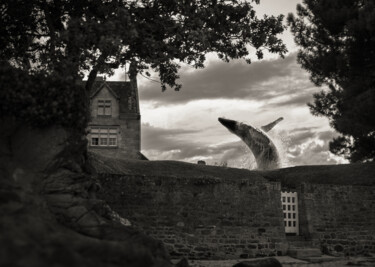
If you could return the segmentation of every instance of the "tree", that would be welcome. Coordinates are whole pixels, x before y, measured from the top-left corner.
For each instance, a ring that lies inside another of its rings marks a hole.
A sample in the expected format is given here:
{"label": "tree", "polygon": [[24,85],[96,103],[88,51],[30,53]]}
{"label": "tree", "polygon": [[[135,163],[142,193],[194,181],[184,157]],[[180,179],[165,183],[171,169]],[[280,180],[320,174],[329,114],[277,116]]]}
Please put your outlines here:
{"label": "tree", "polygon": [[[70,99],[57,96],[55,105],[61,109],[73,106],[85,106],[81,99],[89,92],[98,73],[111,74],[117,68],[129,62],[133,63],[133,72],[142,72],[148,67],[158,72],[163,90],[169,86],[177,90],[182,86],[175,82],[178,78],[179,62],[185,62],[197,68],[203,68],[206,53],[213,52],[225,61],[244,57],[250,64],[250,55],[252,50],[261,59],[265,50],[282,55],[286,52],[285,45],[276,36],[283,31],[282,16],[258,19],[251,3],[237,0],[226,1],[222,0],[217,1],[205,0],[201,1],[141,0],[84,0],[80,1],[58,0],[49,1],[35,0],[2,0],[0,22],[2,26],[0,34],[0,51],[4,74],[10,68],[15,69],[19,76],[22,71],[30,79],[44,80],[45,88],[37,88],[42,91],[51,91],[47,80],[62,80],[64,85],[71,85],[73,94],[78,98],[72,104]],[[36,109],[34,102],[40,93],[30,94],[26,102],[27,112],[33,120],[40,117],[29,111]],[[67,112],[56,108],[47,110],[45,117],[54,123],[58,122],[59,114]],[[13,90],[18,85],[10,85],[7,79],[11,93],[4,89],[1,99],[6,99],[10,106],[8,95],[24,94]],[[82,93],[73,92],[79,90],[79,82],[88,73],[88,80]],[[81,112],[76,112],[70,116],[70,121],[79,121]],[[56,93],[66,89],[62,89],[52,86]],[[3,112],[11,112],[12,108],[8,109],[4,108]],[[16,113],[21,113],[17,108]]]}
{"label": "tree", "polygon": [[318,86],[327,85],[328,89],[314,95],[314,102],[308,104],[313,115],[327,117],[332,127],[342,135],[330,141],[330,151],[338,155],[344,156],[352,162],[363,161],[371,161],[375,159],[375,108],[375,2],[365,0],[304,0],[302,5],[297,5],[297,17],[290,13],[288,17],[288,23],[297,43],[300,47],[297,60],[310,74],[311,81]]}
{"label": "tree", "polygon": [[215,52],[224,60],[249,56],[249,45],[255,46],[257,55],[261,58],[263,49],[282,55],[286,51],[283,43],[275,36],[283,31],[282,16],[257,19],[251,3],[235,0],[203,1],[137,0],[113,0],[109,1],[97,0],[72,1],[62,0],[49,1],[3,0],[1,21],[2,25],[1,48],[3,59],[13,61],[18,68],[36,71],[45,70],[66,73],[69,69],[70,75],[82,77],[85,71],[90,71],[88,86],[89,88],[97,72],[108,73],[126,62],[133,61],[138,63],[138,70],[148,66],[158,71],[164,90],[166,84],[177,89],[180,87],[176,82],[178,65],[174,60],[186,62],[198,68],[203,66],[206,52]]}
{"label": "tree", "polygon": [[[90,172],[90,164],[86,150],[85,131],[88,114],[88,95],[98,73],[110,74],[117,68],[131,62],[131,76],[150,68],[159,72],[163,91],[169,86],[177,90],[182,86],[177,83],[179,62],[185,62],[197,68],[204,67],[205,53],[214,52],[225,61],[237,58],[248,58],[253,50],[260,59],[264,50],[282,55],[287,51],[277,35],[283,31],[282,16],[257,19],[251,3],[238,0],[191,0],[187,1],[159,0],[0,0],[0,115],[0,148],[2,159],[0,163],[0,187],[7,189],[7,196],[12,198],[2,214],[1,227],[8,230],[1,246],[10,250],[4,255],[25,255],[39,266],[59,264],[54,256],[61,254],[60,247],[71,255],[58,260],[70,266],[101,266],[105,265],[150,266],[171,266],[166,252],[159,242],[123,226],[124,221],[102,201],[93,197],[97,188],[94,173]],[[32,147],[44,146],[46,153],[31,155],[22,150],[14,149],[14,144],[30,143]],[[14,259],[0,258],[0,265],[12,265]],[[32,131],[25,124],[44,130],[37,131],[27,138],[27,131]],[[82,79],[86,73],[88,79],[84,86]],[[55,224],[56,219],[69,229]],[[62,126],[66,130],[61,134],[60,128],[55,126]],[[36,160],[44,164],[31,164]],[[20,216],[14,220],[14,213]],[[42,249],[49,244],[48,250]],[[12,241],[16,234],[18,239]],[[56,149],[65,146],[61,151]]]}

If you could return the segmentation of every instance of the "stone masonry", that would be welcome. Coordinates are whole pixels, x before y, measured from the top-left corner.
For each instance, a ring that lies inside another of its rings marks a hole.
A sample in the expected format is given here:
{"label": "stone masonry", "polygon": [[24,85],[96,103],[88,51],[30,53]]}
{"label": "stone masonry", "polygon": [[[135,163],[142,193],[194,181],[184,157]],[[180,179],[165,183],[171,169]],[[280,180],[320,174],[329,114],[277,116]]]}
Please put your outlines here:
{"label": "stone masonry", "polygon": [[364,255],[375,252],[375,186],[333,185],[311,184],[302,184],[299,190],[301,208],[304,212],[299,216],[303,216],[300,228],[302,234],[308,237],[317,245],[321,247],[323,253],[334,255],[343,255],[347,256],[360,255]]}
{"label": "stone masonry", "polygon": [[254,182],[249,179],[237,180],[209,178],[155,177],[112,175],[101,174],[101,182],[104,189],[99,197],[106,200],[108,204],[122,216],[130,220],[133,225],[147,234],[160,240],[165,244],[172,256],[177,257],[185,256],[191,259],[221,259],[257,257],[279,255],[285,254],[286,250],[282,212],[280,200],[280,183]]}
{"label": "stone masonry", "polygon": [[134,79],[129,82],[114,82],[99,80],[94,83],[90,98],[90,103],[91,117],[88,130],[88,140],[89,150],[95,153],[101,154],[113,158],[147,159],[140,153],[140,116],[137,83]]}

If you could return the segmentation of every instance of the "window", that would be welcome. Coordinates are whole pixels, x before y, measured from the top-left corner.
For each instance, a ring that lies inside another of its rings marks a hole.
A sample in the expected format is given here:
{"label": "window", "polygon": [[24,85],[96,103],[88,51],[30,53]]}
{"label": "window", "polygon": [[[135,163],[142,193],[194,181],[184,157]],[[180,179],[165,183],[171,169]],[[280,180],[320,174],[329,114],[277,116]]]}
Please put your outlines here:
{"label": "window", "polygon": [[283,210],[284,219],[285,231],[288,234],[294,234],[298,235],[299,233],[298,212],[298,197],[297,192],[293,192],[283,191],[281,193],[281,202]]}
{"label": "window", "polygon": [[91,134],[91,146],[96,146],[113,147],[117,146],[117,135],[118,131],[117,128],[92,128],[90,132]]}
{"label": "window", "polygon": [[112,114],[112,105],[111,100],[98,100],[98,110],[97,114],[101,116],[111,116]]}
{"label": "window", "polygon": [[91,138],[91,144],[92,146],[96,146],[100,143],[98,141],[99,139],[95,137],[96,138]]}

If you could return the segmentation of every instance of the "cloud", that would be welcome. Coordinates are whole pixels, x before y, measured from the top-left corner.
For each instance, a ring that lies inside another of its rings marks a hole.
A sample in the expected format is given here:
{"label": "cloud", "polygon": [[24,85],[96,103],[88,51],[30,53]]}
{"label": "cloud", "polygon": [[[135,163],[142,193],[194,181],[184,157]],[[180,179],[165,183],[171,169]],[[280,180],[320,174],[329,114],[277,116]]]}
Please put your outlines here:
{"label": "cloud", "polygon": [[294,153],[288,154],[295,156],[289,159],[291,165],[318,165],[337,164],[346,162],[342,159],[336,157],[328,151],[328,143],[326,142],[322,143],[316,140],[305,143],[304,146],[299,146],[293,151],[299,153]]}
{"label": "cloud", "polygon": [[152,126],[149,124],[142,124],[142,151],[149,159],[168,160],[181,160],[191,162],[195,162],[201,159],[205,160],[210,164],[226,162],[236,159],[247,153],[246,148],[242,141],[237,141],[220,144],[212,144],[199,141],[200,131],[196,131],[181,129],[168,129]]}
{"label": "cloud", "polygon": [[329,150],[329,143],[334,137],[339,134],[332,130],[326,131],[318,131],[317,128],[312,127],[312,128],[305,127],[297,129],[290,135],[290,139],[291,145],[288,147],[287,152],[288,161],[290,165],[319,165],[334,164],[347,163],[347,161],[343,159],[332,154]]}
{"label": "cloud", "polygon": [[290,141],[293,147],[294,146],[301,145],[301,144],[306,143],[309,139],[314,138],[315,138],[316,134],[315,129],[317,128],[313,128],[305,127],[302,131],[301,127],[300,129],[296,131],[294,130],[290,131]]}
{"label": "cloud", "polygon": [[250,151],[239,138],[231,134],[217,122],[217,117],[223,116],[250,124],[258,127],[268,123],[280,116],[285,118],[282,124],[274,129],[275,134],[270,133],[274,142],[278,146],[282,160],[283,167],[298,165],[315,164],[329,164],[342,163],[342,159],[336,157],[329,152],[328,144],[336,134],[329,127],[326,119],[314,117],[309,113],[306,103],[312,100],[312,95],[320,89],[315,87],[310,81],[307,73],[296,64],[296,54],[291,54],[284,59],[278,59],[255,62],[251,65],[247,65],[239,61],[234,61],[229,64],[225,64],[214,60],[208,64],[206,69],[192,71],[183,67],[181,74],[184,87],[179,93],[171,90],[161,94],[159,85],[151,82],[139,84],[143,120],[152,124],[142,124],[142,151],[150,160],[177,160],[191,162],[204,160],[209,164],[227,162],[230,167],[255,168],[255,160]]}
{"label": "cloud", "polygon": [[[300,94],[303,88],[307,87],[311,87],[311,83],[308,79],[305,72],[296,64],[296,53],[288,55],[285,59],[280,59],[266,60],[254,62],[250,65],[240,60],[233,61],[229,64],[216,60],[209,62],[205,68],[200,70],[192,70],[187,67],[183,67],[180,72],[181,80],[183,87],[181,91],[176,92],[171,89],[161,93],[160,84],[147,81],[140,82],[139,91],[141,101],[152,101],[160,105],[166,105],[186,103],[194,100],[211,99],[244,99],[256,101],[272,99],[276,97],[281,97],[290,94]],[[298,103],[307,99],[308,94],[304,94],[303,100],[300,95],[295,99]],[[293,102],[284,100],[284,106]]]}
{"label": "cloud", "polygon": [[313,90],[301,90],[300,94],[296,95],[295,95],[284,101],[279,101],[273,104],[275,105],[272,106],[279,107],[286,106],[290,107],[297,106],[304,106],[306,105],[313,100],[313,93],[316,92],[316,88],[313,88]]}
{"label": "cloud", "polygon": [[[175,129],[167,129],[153,126],[149,124],[142,124],[142,151],[149,159],[168,160],[180,160],[194,163],[200,160],[204,160],[210,165],[227,163],[231,167],[248,168],[252,169],[256,167],[255,159],[250,150],[243,142],[239,140],[223,143],[204,143],[199,137],[202,132],[197,130]],[[288,162],[282,167],[298,165],[332,164],[343,163],[342,159],[333,156],[329,151],[328,146],[328,142],[337,134],[333,131],[320,131],[315,127],[300,127],[289,133],[284,130],[271,132],[271,137],[277,146],[283,163]]]}
{"label": "cloud", "polygon": [[156,127],[151,125],[147,123],[142,123],[141,140],[142,145],[142,149],[147,150],[156,150],[160,151],[165,150],[178,150],[186,143],[190,143],[185,140],[187,135],[199,132],[195,130],[185,129],[165,129],[160,127]]}

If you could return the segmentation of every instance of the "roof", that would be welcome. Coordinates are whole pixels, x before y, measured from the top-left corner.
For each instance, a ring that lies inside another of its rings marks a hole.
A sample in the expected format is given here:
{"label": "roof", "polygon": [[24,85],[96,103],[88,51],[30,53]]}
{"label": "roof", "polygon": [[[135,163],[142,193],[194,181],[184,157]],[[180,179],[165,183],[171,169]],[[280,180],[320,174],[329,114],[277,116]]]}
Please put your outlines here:
{"label": "roof", "polygon": [[105,87],[108,89],[115,98],[119,99],[119,95],[111,88],[111,86],[105,82],[102,82],[101,85],[98,81],[98,86],[94,86],[93,85],[93,89],[95,87],[95,90],[92,90],[91,95],[90,93],[90,98],[92,98],[101,91],[102,88]]}
{"label": "roof", "polygon": [[[136,93],[137,88],[134,90],[131,82],[117,81],[95,81],[92,87],[90,94],[90,98],[94,97],[106,84],[108,89],[115,97],[119,99],[120,113],[128,113],[130,112],[139,113],[138,108],[138,102],[137,91]],[[136,100],[129,104],[129,99],[134,99]],[[129,106],[131,108],[129,111]]]}

